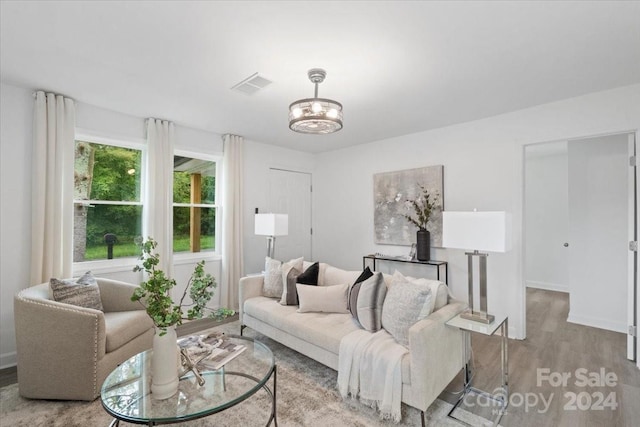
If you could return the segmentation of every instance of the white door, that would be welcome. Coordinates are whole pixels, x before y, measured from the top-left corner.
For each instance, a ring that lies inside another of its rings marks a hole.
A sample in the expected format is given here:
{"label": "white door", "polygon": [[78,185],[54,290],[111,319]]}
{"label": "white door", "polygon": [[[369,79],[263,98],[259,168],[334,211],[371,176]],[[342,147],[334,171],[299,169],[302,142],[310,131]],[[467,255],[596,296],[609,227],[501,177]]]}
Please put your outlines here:
{"label": "white door", "polygon": [[576,323],[627,333],[630,260],[628,253],[629,236],[635,232],[629,225],[629,191],[629,180],[628,134],[620,134],[586,139],[569,142],[568,154],[569,164],[569,274],[570,304],[569,321]]}
{"label": "white door", "polygon": [[267,212],[288,214],[288,235],[277,237],[274,258],[285,261],[303,256],[305,260],[312,260],[311,243],[311,189],[311,174],[307,173],[272,168],[269,172],[269,190],[267,208]]}

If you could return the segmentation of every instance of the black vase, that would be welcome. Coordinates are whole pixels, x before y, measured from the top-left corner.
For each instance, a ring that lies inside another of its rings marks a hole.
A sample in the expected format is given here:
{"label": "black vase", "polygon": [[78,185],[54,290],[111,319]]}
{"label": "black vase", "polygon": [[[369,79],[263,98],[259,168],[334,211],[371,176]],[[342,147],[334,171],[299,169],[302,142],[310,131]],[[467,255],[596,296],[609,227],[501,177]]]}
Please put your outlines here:
{"label": "black vase", "polygon": [[417,233],[416,258],[420,261],[430,261],[430,232],[426,230],[418,230]]}

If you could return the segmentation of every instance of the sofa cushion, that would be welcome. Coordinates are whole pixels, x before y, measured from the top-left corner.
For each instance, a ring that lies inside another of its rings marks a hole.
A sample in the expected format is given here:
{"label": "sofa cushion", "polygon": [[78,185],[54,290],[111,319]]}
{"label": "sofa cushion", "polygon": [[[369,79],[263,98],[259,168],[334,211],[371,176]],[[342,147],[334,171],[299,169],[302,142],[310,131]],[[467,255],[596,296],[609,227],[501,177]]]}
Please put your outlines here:
{"label": "sofa cushion", "polygon": [[283,287],[282,295],[280,300],[280,304],[285,305],[298,305],[298,298],[296,289],[296,285],[299,275],[302,273],[292,265],[284,264],[282,271],[282,275]]}
{"label": "sofa cushion", "polygon": [[409,280],[397,271],[394,274],[392,283],[388,291],[383,305],[382,316],[382,326],[386,330],[401,344],[407,347],[409,346],[408,332],[410,327],[418,321],[427,317],[431,312],[431,288],[428,284]]}
{"label": "sofa cushion", "polygon": [[413,283],[419,284],[421,286],[429,286],[431,290],[432,295],[431,300],[431,312],[434,312],[448,304],[448,288],[446,284],[442,282],[435,280],[423,278],[414,278],[409,276],[405,276],[405,279]]}
{"label": "sofa cushion", "polygon": [[303,271],[297,278],[297,283],[305,284],[310,285],[318,285],[319,267],[319,263],[315,262]]}
{"label": "sofa cushion", "polygon": [[332,286],[311,286],[300,284],[296,285],[299,301],[299,313],[312,312],[348,313],[347,306],[347,301],[349,285],[345,284]]}
{"label": "sofa cushion", "polygon": [[377,332],[383,327],[381,322],[383,305],[387,290],[382,274],[378,272],[359,284],[359,288],[355,305],[356,318],[363,328],[371,332]]}
{"label": "sofa cushion", "polygon": [[364,281],[372,276],[373,274],[369,268],[370,267],[366,267],[353,284],[349,289],[348,304],[347,306],[352,315],[357,318],[356,303],[361,284]]}
{"label": "sofa cushion", "polygon": [[104,314],[105,322],[106,344],[106,352],[108,353],[118,349],[135,338],[143,334],[154,325],[145,310],[133,310],[129,311],[109,312]]}
{"label": "sofa cushion", "polygon": [[254,318],[295,337],[323,348],[337,355],[342,337],[355,330],[361,329],[349,313],[324,313],[318,312],[298,313],[295,306],[284,306],[270,298],[262,297],[253,297],[244,302],[244,313]]}
{"label": "sofa cushion", "polygon": [[319,281],[319,285],[324,286],[329,286],[347,283],[350,284],[354,283],[359,276],[362,272],[360,271],[351,271],[343,270],[329,265],[328,264],[324,270],[323,280]]}
{"label": "sofa cushion", "polygon": [[92,274],[90,270],[81,277],[76,280],[62,280],[54,278],[50,278],[50,288],[53,299],[58,302],[70,304],[85,308],[89,308],[104,311],[97,282]]}
{"label": "sofa cushion", "polygon": [[[282,271],[283,263],[270,257],[266,257],[265,262],[265,269],[263,287],[263,295],[270,297],[274,297],[281,298],[283,290]],[[297,270],[302,271],[303,269],[303,258],[292,259],[285,264],[294,266]]]}

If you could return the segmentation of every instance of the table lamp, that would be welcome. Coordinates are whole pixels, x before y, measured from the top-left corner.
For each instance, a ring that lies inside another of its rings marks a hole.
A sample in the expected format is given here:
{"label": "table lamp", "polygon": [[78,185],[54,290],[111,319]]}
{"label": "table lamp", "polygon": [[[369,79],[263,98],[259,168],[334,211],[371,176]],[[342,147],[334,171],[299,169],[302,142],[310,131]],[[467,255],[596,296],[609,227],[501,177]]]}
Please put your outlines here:
{"label": "table lamp", "polygon": [[273,259],[275,250],[275,240],[276,236],[286,236],[288,233],[288,214],[282,214],[266,213],[264,214],[255,214],[255,234],[267,236],[267,256]]}
{"label": "table lamp", "polygon": [[[511,248],[511,214],[502,211],[486,212],[462,212],[444,211],[443,216],[443,247],[471,250],[473,252],[465,252],[468,258],[468,287],[469,309],[461,314],[462,318],[488,324],[493,322],[494,316],[487,313],[487,260],[488,254],[480,251],[493,252],[508,252]],[[479,281],[480,305],[479,310],[474,310],[474,282],[473,278],[474,260],[477,256],[479,260]]]}

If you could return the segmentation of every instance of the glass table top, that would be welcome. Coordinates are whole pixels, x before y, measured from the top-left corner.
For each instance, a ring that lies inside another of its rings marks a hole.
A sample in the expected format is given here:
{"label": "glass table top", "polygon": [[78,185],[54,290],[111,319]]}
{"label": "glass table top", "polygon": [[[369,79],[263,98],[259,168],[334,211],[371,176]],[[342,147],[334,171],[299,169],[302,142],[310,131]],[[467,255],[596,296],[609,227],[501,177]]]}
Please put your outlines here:
{"label": "glass table top", "polygon": [[180,421],[198,418],[224,410],[246,399],[266,384],[274,369],[275,363],[273,355],[267,346],[250,338],[231,335],[226,335],[232,342],[247,346],[245,351],[216,371],[203,369],[201,373],[206,383],[200,387],[191,371],[180,379],[178,392],[173,396],[164,400],[153,399],[150,390],[151,360],[152,350],[139,353],[121,364],[107,377],[102,387],[101,396],[103,407],[113,416],[121,420],[141,423]]}

